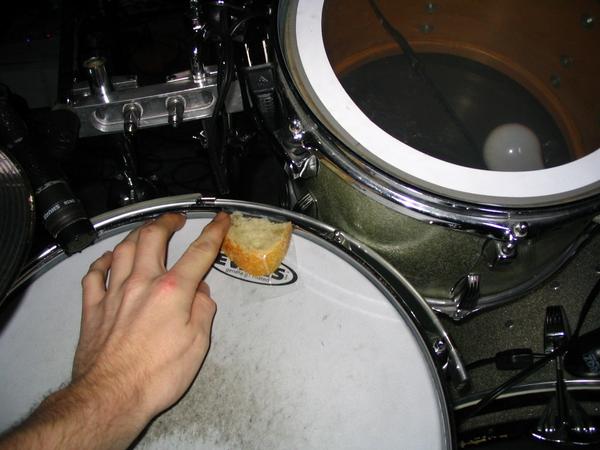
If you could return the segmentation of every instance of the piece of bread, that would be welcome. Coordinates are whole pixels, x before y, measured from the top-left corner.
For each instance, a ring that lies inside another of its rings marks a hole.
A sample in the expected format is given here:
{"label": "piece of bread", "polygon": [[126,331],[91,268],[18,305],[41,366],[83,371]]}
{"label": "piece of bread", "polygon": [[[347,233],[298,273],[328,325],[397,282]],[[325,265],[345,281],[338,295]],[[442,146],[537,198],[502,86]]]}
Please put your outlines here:
{"label": "piece of bread", "polygon": [[274,222],[265,218],[248,217],[236,212],[230,215],[231,225],[223,243],[222,250],[239,268],[254,276],[263,276],[270,275],[279,267],[287,252],[291,238],[292,228],[291,222]]}

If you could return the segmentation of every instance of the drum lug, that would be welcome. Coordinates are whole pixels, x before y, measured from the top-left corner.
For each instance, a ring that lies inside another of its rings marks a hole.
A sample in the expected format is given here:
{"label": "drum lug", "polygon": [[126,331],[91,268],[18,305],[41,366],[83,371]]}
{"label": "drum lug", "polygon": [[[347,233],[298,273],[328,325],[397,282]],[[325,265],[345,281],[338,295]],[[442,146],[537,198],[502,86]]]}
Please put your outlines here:
{"label": "drum lug", "polygon": [[458,281],[451,291],[452,300],[456,306],[456,309],[452,317],[455,320],[462,320],[477,309],[479,300],[481,296],[480,291],[480,275],[476,273],[470,273],[458,280]]}
{"label": "drum lug", "polygon": [[318,174],[319,166],[319,161],[315,151],[306,141],[306,133],[299,119],[293,119],[289,125],[288,130],[281,130],[276,133],[277,137],[283,148],[283,151],[286,162],[285,167],[286,172],[293,180],[302,179],[306,179],[314,177]]}

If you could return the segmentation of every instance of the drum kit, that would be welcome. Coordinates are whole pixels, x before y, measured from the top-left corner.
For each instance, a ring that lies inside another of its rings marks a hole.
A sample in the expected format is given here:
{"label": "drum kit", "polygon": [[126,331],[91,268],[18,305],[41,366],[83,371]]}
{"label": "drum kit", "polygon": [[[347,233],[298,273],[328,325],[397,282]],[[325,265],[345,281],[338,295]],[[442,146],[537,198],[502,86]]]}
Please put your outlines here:
{"label": "drum kit", "polygon": [[[282,266],[291,274],[286,283],[232,276],[216,262],[207,279],[219,304],[211,349],[203,368],[182,401],[154,421],[135,444],[141,448],[450,448],[483,445],[510,436],[509,423],[530,420],[521,430],[531,448],[546,441],[568,445],[598,445],[600,375],[598,335],[582,320],[595,314],[595,290],[582,302],[597,277],[597,234],[600,215],[600,65],[594,47],[600,41],[599,2],[501,2],[462,0],[445,2],[373,0],[301,0],[218,2],[191,0],[190,11],[194,33],[191,70],[173,75],[163,84],[139,86],[133,78],[110,77],[100,56],[86,62],[91,84],[72,88],[69,107],[80,119],[82,136],[122,132],[131,139],[139,129],[203,120],[218,196],[191,194],[130,203],[90,219],[98,236],[94,243],[70,257],[57,243],[29,257],[34,201],[26,175],[11,154],[0,152],[0,184],[3,215],[0,249],[8,264],[0,279],[0,394],[0,430],[5,430],[26,415],[48,392],[68,382],[81,314],[80,283],[83,268],[119,242],[128,230],[164,212],[186,211],[189,221],[170,243],[169,261],[174,261],[218,210],[235,211],[292,221],[294,228],[291,248]],[[223,119],[232,114],[248,114],[271,141],[286,170],[286,200],[279,207],[228,197],[225,169],[220,168]],[[482,381],[474,365],[465,363],[470,346],[498,351],[491,363],[519,372]],[[523,342],[486,342],[510,327],[523,304],[529,308],[522,322],[543,325],[544,347],[536,354],[543,335],[525,335]],[[239,33],[240,59],[235,63],[227,43],[211,39],[212,10],[227,18],[231,37]],[[585,342],[586,376],[564,375]],[[565,304],[572,321],[581,318],[571,335],[565,310],[549,307],[545,317],[530,304],[548,306],[548,300]],[[210,45],[222,58],[215,67],[205,63]]]}

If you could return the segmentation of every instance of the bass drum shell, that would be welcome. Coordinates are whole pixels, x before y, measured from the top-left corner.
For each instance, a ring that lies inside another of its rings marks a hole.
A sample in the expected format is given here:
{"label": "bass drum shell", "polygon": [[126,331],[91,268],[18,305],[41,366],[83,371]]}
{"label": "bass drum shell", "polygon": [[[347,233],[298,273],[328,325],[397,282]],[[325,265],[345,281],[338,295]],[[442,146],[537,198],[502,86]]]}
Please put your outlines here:
{"label": "bass drum shell", "polygon": [[[314,90],[306,64],[320,66],[330,62],[308,58],[305,65],[299,54],[308,52],[299,37],[311,34],[298,28],[309,21],[313,26],[316,20],[310,13],[319,9],[309,0],[290,0],[280,3],[278,13],[278,63],[280,93],[291,113],[303,126],[303,144],[319,158],[318,172],[312,178],[303,174],[290,181],[290,202],[292,207],[345,231],[366,243],[394,265],[427,300],[434,308],[458,319],[480,309],[496,306],[524,295],[550,276],[569,259],[596,228],[594,218],[600,210],[600,198],[595,184],[571,194],[563,193],[561,197],[528,198],[527,189],[536,187],[531,177],[540,176],[551,185],[565,180],[559,176],[563,168],[531,172],[503,172],[468,169],[467,174],[483,177],[486,185],[494,184],[495,177],[516,176],[520,182],[496,186],[514,191],[516,186],[522,186],[521,198],[469,196],[450,189],[423,185],[403,172],[413,170],[406,165],[392,170],[389,162],[381,162],[350,134],[364,127],[378,128],[371,122],[343,131]],[[480,273],[479,300],[472,309],[459,311],[456,286],[468,273]],[[595,152],[571,165],[569,170],[587,175],[597,163],[600,152]],[[275,133],[285,151],[293,154],[298,151],[285,140],[285,127]],[[396,155],[404,155],[409,147],[397,141]],[[517,236],[514,230],[522,225],[527,226],[528,234]],[[508,241],[516,250],[506,253],[503,248]],[[421,160],[433,162],[434,158],[421,153]],[[351,4],[360,9],[369,5],[356,2]],[[297,123],[293,123],[292,141],[297,133]],[[443,175],[445,171],[438,168],[429,172]],[[339,103],[337,113],[350,106]],[[436,20],[445,20],[442,12]],[[338,79],[335,89],[342,89]]]}
{"label": "bass drum shell", "polygon": [[[450,449],[453,444],[453,428],[444,386],[434,358],[430,338],[444,331],[418,317],[428,317],[427,304],[400,278],[383,280],[380,274],[365,268],[365,260],[345,252],[313,231],[301,230],[295,216],[278,209],[275,218],[294,218],[295,227],[290,250],[278,273],[270,278],[248,278],[221,255],[206,278],[218,306],[209,354],[194,384],[178,404],[154,420],[137,443],[137,448],[405,448]],[[132,207],[95,220],[102,240],[67,260],[57,251],[16,298],[5,304],[0,324],[0,432],[21,419],[48,393],[69,381],[73,354],[76,347],[81,309],[81,279],[90,263],[121,241],[129,229],[152,216]],[[153,211],[188,210],[188,222],[170,241],[167,266],[172,265],[215,213],[191,210],[166,202],[145,209]],[[401,299],[389,286],[405,286]],[[308,222],[326,232],[330,229]],[[413,304],[411,312],[403,304]]]}

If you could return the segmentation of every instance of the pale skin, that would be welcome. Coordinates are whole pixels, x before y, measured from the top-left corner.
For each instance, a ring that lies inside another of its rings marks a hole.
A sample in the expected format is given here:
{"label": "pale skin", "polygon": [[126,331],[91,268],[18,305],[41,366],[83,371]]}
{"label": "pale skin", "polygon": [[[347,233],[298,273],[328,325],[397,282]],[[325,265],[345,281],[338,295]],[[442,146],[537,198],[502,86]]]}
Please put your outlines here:
{"label": "pale skin", "polygon": [[229,215],[220,212],[169,271],[164,267],[169,238],[185,224],[185,216],[178,214],[167,214],[133,231],[111,252],[106,253],[92,264],[82,281],[83,299],[80,337],[74,359],[71,384],[46,398],[27,420],[0,440],[0,450],[16,448],[23,449],[110,449],[127,448],[152,418],[175,403],[191,384],[201,366],[209,347],[212,322],[217,308],[203,279],[217,255],[229,225]]}

